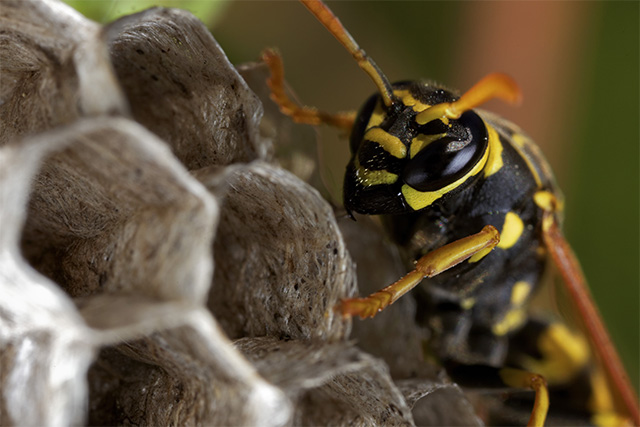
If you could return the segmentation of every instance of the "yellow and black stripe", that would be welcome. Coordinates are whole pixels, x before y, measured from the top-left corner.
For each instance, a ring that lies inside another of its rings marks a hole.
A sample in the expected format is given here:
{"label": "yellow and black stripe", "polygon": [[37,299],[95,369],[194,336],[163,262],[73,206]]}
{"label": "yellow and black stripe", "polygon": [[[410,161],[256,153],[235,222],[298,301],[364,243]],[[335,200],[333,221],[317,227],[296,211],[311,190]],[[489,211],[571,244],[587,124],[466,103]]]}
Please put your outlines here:
{"label": "yellow and black stripe", "polygon": [[439,116],[427,117],[432,106],[453,101],[457,98],[452,93],[437,87],[422,83],[395,83],[393,93],[398,103],[386,108],[378,97],[374,96],[365,104],[356,121],[351,137],[352,159],[348,167],[344,186],[345,205],[348,210],[366,214],[389,213],[405,213],[426,208],[444,196],[463,189],[465,185],[479,178],[484,179],[499,171],[502,166],[502,145],[497,132],[474,112],[466,112],[456,119]]}
{"label": "yellow and black stripe", "polygon": [[[554,418],[565,410],[560,422],[572,424],[590,421],[599,425],[624,423],[612,404],[612,396],[600,369],[594,369],[585,340],[557,323],[541,323],[529,317],[526,305],[538,286],[548,257],[559,266],[584,319],[598,318],[584,297],[576,297],[579,288],[586,295],[577,265],[559,231],[563,202],[551,170],[537,146],[516,126],[490,113],[472,111],[489,99],[500,98],[513,104],[520,99],[520,90],[510,77],[497,73],[487,75],[461,96],[428,81],[391,83],[321,0],[300,0],[337,39],[375,83],[379,93],[368,100],[357,115],[324,113],[314,108],[301,106],[289,99],[284,88],[282,65],[277,54],[263,56],[271,71],[271,95],[283,112],[299,122],[311,124],[324,123],[350,131],[351,156],[344,182],[344,207],[350,212],[381,215],[391,238],[406,251],[410,271],[395,283],[367,297],[341,300],[342,315],[370,317],[428,278],[428,284],[418,287],[417,319],[430,329],[430,354],[442,361],[457,382],[483,387],[527,388],[536,392],[528,425],[543,425],[550,402]],[[637,400],[627,381],[614,351],[607,347],[607,333],[598,322],[587,324],[592,342],[599,343],[598,354],[635,422],[640,422]],[[502,422],[519,424],[527,420],[505,417]]]}

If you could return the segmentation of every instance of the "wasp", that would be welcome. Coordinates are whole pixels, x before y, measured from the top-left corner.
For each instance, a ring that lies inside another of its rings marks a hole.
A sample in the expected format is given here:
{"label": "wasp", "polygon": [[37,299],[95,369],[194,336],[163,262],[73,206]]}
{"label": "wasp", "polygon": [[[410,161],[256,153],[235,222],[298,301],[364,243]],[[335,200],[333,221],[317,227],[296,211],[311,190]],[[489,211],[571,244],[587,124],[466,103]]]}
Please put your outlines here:
{"label": "wasp", "polygon": [[[522,94],[513,79],[498,72],[487,76],[461,95],[429,81],[404,81],[391,84],[373,60],[364,52],[327,6],[321,0],[300,0],[327,30],[337,38],[378,88],[357,113],[330,114],[295,103],[285,93],[283,65],[280,56],[270,49],[262,55],[271,72],[268,84],[279,109],[297,122],[315,125],[326,124],[348,131],[351,157],[346,169],[343,191],[344,206],[349,214],[379,215],[391,239],[401,247],[413,265],[409,272],[394,283],[366,297],[344,299],[337,309],[345,316],[372,317],[412,289],[418,303],[417,320],[431,331],[430,349],[456,382],[470,386],[522,388],[534,391],[534,401],[528,425],[543,425],[550,407],[588,415],[589,422],[598,425],[640,423],[637,398],[591,298],[582,271],[561,230],[563,199],[550,167],[537,146],[519,127],[493,114],[475,109],[491,99],[498,98],[510,103],[518,103]],[[527,308],[549,262],[556,264],[583,324],[586,338],[563,325],[528,316]],[[623,414],[613,402],[620,398]]]}

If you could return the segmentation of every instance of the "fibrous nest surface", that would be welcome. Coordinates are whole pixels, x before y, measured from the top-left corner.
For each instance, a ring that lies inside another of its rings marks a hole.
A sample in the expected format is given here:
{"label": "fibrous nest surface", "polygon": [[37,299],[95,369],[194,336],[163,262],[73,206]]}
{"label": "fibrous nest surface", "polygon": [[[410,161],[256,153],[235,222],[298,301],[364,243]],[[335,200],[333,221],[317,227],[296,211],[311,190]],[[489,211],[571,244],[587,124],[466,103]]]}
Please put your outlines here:
{"label": "fibrous nest surface", "polygon": [[[357,324],[356,335],[350,335],[352,323],[334,310],[339,299],[356,293],[355,257],[370,289],[395,278],[392,253],[370,226],[337,221],[331,208],[315,189],[278,165],[272,143],[291,139],[290,124],[269,105],[263,122],[262,104],[203,25],[187,12],[169,9],[152,9],[100,27],[56,0],[40,2],[4,1],[0,8],[0,409],[1,425],[135,424],[272,425],[329,424],[414,424],[411,406],[420,423],[477,422],[461,393],[420,360],[420,331],[411,324],[411,301],[396,305],[387,317]],[[244,68],[244,77],[264,93],[264,70],[258,65]],[[441,409],[458,401],[455,413]]]}

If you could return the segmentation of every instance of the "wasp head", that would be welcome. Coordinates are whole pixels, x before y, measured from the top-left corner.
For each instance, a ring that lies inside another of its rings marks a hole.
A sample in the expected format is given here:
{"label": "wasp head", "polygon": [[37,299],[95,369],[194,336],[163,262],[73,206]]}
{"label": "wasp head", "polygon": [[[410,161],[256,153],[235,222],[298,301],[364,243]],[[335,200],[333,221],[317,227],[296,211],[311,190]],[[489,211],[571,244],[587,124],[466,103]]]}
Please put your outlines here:
{"label": "wasp head", "polygon": [[344,202],[347,210],[365,214],[388,214],[407,213],[426,208],[439,199],[452,196],[470,185],[486,163],[488,150],[488,131],[485,122],[474,112],[470,110],[458,113],[447,110],[458,99],[454,94],[431,84],[416,82],[401,82],[393,85],[394,100],[389,107],[384,105],[380,96],[375,95],[368,99],[357,116],[350,138],[351,159],[347,168],[344,187]]}

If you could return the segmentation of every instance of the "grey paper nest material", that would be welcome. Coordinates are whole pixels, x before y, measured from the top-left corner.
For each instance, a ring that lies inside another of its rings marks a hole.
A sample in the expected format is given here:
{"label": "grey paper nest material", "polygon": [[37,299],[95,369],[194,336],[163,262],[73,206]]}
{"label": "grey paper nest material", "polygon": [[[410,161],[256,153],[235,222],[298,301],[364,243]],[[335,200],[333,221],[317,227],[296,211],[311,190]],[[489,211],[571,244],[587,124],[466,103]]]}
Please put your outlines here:
{"label": "grey paper nest material", "polygon": [[413,424],[411,405],[439,380],[414,378],[397,388],[385,363],[347,342],[351,325],[332,310],[340,298],[356,293],[354,267],[330,207],[314,189],[272,163],[270,141],[260,136],[261,104],[201,23],[185,11],[153,9],[101,28],[55,0],[39,2],[3,1],[0,10],[0,342],[0,425],[136,424],[269,425],[328,424]]}

